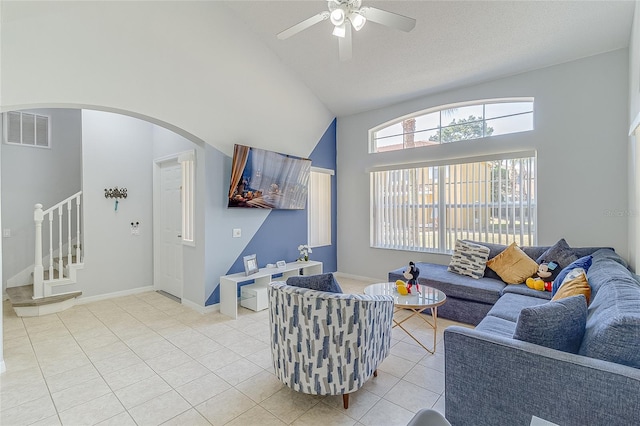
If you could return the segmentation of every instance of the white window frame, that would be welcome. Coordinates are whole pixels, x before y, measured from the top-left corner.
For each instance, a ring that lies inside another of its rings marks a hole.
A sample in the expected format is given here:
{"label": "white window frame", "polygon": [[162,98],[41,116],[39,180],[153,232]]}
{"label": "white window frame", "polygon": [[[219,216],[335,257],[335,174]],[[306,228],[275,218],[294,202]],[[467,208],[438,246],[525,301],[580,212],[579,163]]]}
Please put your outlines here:
{"label": "white window frame", "polygon": [[[50,149],[51,147],[51,117],[47,115],[37,114],[28,112],[16,111],[10,111],[3,113],[3,138],[5,143],[11,145],[17,145],[26,147]],[[9,140],[9,115],[16,114],[20,116],[20,136],[19,141],[15,140]],[[24,140],[24,118],[27,116],[33,117],[33,131],[34,137],[33,144],[27,143]],[[38,129],[38,120],[46,120],[46,125],[47,129],[46,134],[46,145],[37,144],[39,136]]]}
{"label": "white window frame", "polygon": [[[441,139],[443,131],[441,130],[454,126],[450,124],[443,124],[443,111],[447,111],[452,109],[477,106],[482,106],[482,119],[476,122],[481,123],[482,133],[481,137],[473,139],[463,139],[454,141],[444,142],[440,139],[432,145],[426,145],[423,147],[434,146],[438,146],[444,143],[448,143],[469,140],[479,140],[486,137],[491,137],[485,134],[487,123],[499,119],[522,115],[531,115],[532,125],[530,129],[515,130],[507,133],[501,133],[501,135],[517,133],[534,130],[535,122],[534,118],[535,108],[535,99],[532,97],[520,97],[516,98],[502,98],[482,100],[477,100],[466,102],[443,105],[415,112],[389,121],[381,124],[369,130],[369,154],[379,154],[376,135],[379,132],[410,119],[417,119],[430,114],[439,113],[438,126],[427,129],[416,129],[414,134],[431,131],[437,131]],[[525,102],[532,102],[532,111],[509,114],[486,118],[486,106],[495,104],[522,103]],[[405,146],[403,141],[403,147],[397,149],[385,151],[386,152],[415,148]],[[412,133],[406,133],[389,136],[392,137],[404,136]]]}
{"label": "white window frame", "polygon": [[313,247],[330,246],[332,242],[332,176],[336,173],[332,170],[312,166],[310,175],[309,184],[307,209],[308,213],[308,246]]}
{"label": "white window frame", "polygon": [[[427,162],[418,164],[385,166],[369,170],[371,179],[370,216],[370,247],[425,252],[449,253],[453,251],[456,239],[466,239],[501,244],[515,242],[519,245],[537,245],[537,233],[536,152],[525,151],[482,157],[460,159],[456,162]],[[520,167],[527,168],[526,181],[522,183],[523,174],[515,178],[490,175],[488,181],[486,168],[483,176],[480,168],[475,173],[475,165],[498,161],[505,165],[521,160]],[[491,195],[492,183],[499,188],[517,185],[528,188],[529,200],[511,195],[512,201],[502,201],[502,194],[496,201]],[[450,175],[451,179],[428,180],[429,171],[437,167],[441,176]],[[457,178],[457,170],[464,170],[463,165],[469,165],[465,172],[466,176]],[[392,178],[393,185],[381,186]],[[497,211],[498,225],[494,225]],[[435,194],[430,203],[427,198]],[[516,228],[517,220],[521,224]]]}

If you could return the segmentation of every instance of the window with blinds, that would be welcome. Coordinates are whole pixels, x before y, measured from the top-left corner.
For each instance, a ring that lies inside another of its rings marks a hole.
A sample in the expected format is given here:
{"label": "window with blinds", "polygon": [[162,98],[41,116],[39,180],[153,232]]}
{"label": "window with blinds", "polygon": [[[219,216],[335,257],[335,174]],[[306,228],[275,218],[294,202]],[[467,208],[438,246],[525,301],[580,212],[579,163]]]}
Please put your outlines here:
{"label": "window with blinds", "polygon": [[331,201],[332,196],[331,187],[331,182],[332,170],[321,169],[313,167],[310,174],[310,179],[308,195],[308,245],[312,247],[331,245],[331,210],[332,206]]}
{"label": "window with blinds", "polygon": [[536,244],[536,212],[535,189],[536,162],[534,156],[522,158],[498,159],[469,163],[377,171],[371,172],[371,246],[379,248],[449,253],[453,251],[456,239],[463,239],[504,244],[515,242],[520,246]]}
{"label": "window with blinds", "polygon": [[50,117],[25,112],[11,111],[4,114],[4,133],[5,143],[47,148],[50,148]]}

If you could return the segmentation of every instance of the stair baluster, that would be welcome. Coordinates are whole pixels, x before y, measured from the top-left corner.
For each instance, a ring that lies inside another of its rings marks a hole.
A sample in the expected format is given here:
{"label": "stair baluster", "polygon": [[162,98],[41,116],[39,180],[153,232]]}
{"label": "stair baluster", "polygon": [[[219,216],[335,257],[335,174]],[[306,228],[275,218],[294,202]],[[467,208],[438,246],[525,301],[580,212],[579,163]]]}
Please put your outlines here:
{"label": "stair baluster", "polygon": [[35,231],[36,229],[35,238],[35,252],[34,275],[34,292],[33,297],[34,299],[43,297],[43,289],[44,271],[42,261],[42,229],[43,215],[42,204],[36,204],[34,213]]}

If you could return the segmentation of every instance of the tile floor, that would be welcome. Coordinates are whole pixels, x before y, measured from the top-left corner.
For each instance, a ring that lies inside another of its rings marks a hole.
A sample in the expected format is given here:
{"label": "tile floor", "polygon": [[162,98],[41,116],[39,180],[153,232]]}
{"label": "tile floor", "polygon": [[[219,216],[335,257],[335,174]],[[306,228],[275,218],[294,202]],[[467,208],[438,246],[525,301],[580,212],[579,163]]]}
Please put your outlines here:
{"label": "tile floor", "polygon": [[[349,410],[343,410],[341,396],[319,397],[293,392],[277,380],[272,372],[267,311],[255,312],[241,308],[238,319],[233,320],[218,313],[200,314],[158,293],[146,293],[80,305],[61,313],[31,318],[17,318],[9,304],[4,305],[4,355],[7,371],[0,376],[0,422],[3,426],[42,425],[234,425],[406,425],[416,411],[424,407],[432,407],[444,413],[444,365],[442,332],[452,321],[439,320],[437,354],[429,355],[399,329],[394,329],[391,354],[380,366],[378,378],[371,378],[363,388],[351,395]],[[367,282],[344,278],[338,278],[345,291],[361,293]],[[426,342],[432,342],[433,335],[418,320],[406,323]]]}

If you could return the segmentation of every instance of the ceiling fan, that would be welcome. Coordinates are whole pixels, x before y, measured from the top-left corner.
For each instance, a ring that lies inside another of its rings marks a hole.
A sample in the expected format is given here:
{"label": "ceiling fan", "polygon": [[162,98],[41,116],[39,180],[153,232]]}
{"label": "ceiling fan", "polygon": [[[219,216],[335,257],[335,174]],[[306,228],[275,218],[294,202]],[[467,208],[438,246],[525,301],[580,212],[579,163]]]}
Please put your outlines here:
{"label": "ceiling fan", "polygon": [[334,26],[333,35],[337,36],[339,41],[339,54],[340,60],[349,60],[352,56],[351,27],[357,31],[361,30],[367,21],[371,21],[380,24],[407,32],[411,31],[415,27],[416,21],[415,19],[373,7],[361,7],[362,0],[327,0],[329,11],[323,11],[277,34],[278,39],[284,40],[322,21],[329,19]]}

